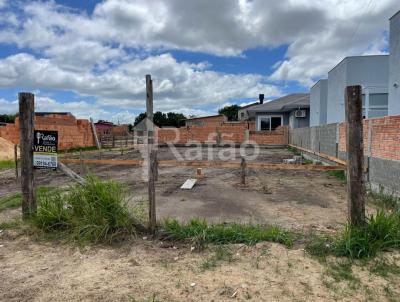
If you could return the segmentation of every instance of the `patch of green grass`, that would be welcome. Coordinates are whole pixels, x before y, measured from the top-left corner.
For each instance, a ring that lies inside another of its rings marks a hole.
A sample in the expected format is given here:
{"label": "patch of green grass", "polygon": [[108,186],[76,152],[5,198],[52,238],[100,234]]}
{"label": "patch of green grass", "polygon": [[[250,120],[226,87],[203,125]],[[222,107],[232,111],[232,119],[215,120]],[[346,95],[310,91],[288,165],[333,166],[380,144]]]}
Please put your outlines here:
{"label": "patch of green grass", "polygon": [[220,246],[217,246],[215,251],[213,255],[210,257],[206,259],[201,263],[200,267],[203,271],[215,268],[219,263],[224,261],[229,263],[232,262],[233,258],[233,254],[230,249],[224,246],[218,245]]}
{"label": "patch of green grass", "polygon": [[389,263],[384,259],[378,259],[374,261],[370,267],[370,272],[376,275],[380,276],[384,278],[388,278],[390,274],[391,275],[400,275],[400,267],[395,263]]}
{"label": "patch of green grass", "polygon": [[301,153],[297,148],[290,146],[288,146],[287,149],[288,151],[293,153],[294,155],[299,156],[301,155]]}
{"label": "patch of green grass", "polygon": [[10,169],[15,167],[15,162],[12,160],[1,160],[0,163],[0,169]]}
{"label": "patch of green grass", "polygon": [[310,165],[315,163],[311,160],[307,159],[303,159],[302,162],[304,165]]}
{"label": "patch of green grass", "polygon": [[102,181],[91,175],[87,175],[85,185],[76,185],[71,187],[69,191],[65,192],[58,190],[52,191],[51,194],[43,194],[39,200],[39,204],[37,214],[33,219],[33,223],[40,229],[48,233],[55,233],[78,242],[110,242],[120,236],[127,235],[132,235],[134,232],[134,219],[127,207],[125,201],[122,188],[119,184],[112,181]]}
{"label": "patch of green grass", "polygon": [[326,237],[312,238],[306,247],[306,251],[312,255],[323,257],[330,254],[340,257],[357,258],[367,258],[374,257],[379,251],[386,251],[395,248],[400,248],[400,213],[396,212],[386,212],[380,209],[375,215],[371,215],[366,221],[364,225],[354,225],[347,223],[344,229],[334,237]]}
{"label": "patch of green grass", "polygon": [[336,178],[344,182],[346,182],[346,178],[345,171],[343,170],[333,170],[331,171],[326,171],[327,174]]}
{"label": "patch of green grass", "polygon": [[21,193],[18,193],[14,194],[6,196],[0,198],[0,212],[4,211],[5,209],[14,208],[21,206]]}
{"label": "patch of green grass", "polygon": [[180,223],[176,220],[166,220],[163,226],[163,228],[168,238],[176,240],[191,240],[203,246],[208,243],[220,244],[241,243],[252,245],[261,241],[268,241],[277,242],[289,247],[293,245],[294,236],[291,232],[283,230],[276,226],[267,226],[247,224],[230,223],[228,224],[208,224],[205,220],[193,219],[186,224]]}
{"label": "patch of green grass", "polygon": [[[16,193],[11,195],[5,196],[0,198],[0,212],[1,212],[7,209],[16,208],[21,206],[22,202],[22,197],[21,193]],[[50,192],[56,188],[53,187],[38,187],[36,192],[38,200],[44,194],[46,194]]]}

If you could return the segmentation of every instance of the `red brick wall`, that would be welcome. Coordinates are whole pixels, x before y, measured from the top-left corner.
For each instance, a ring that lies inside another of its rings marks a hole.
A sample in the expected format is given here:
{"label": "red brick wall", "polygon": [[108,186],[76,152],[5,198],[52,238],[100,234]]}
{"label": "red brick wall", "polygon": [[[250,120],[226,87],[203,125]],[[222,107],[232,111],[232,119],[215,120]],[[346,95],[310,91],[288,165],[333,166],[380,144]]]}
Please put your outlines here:
{"label": "red brick wall", "polygon": [[208,123],[203,126],[190,126],[178,128],[158,128],[157,131],[158,142],[161,143],[171,142],[183,144],[193,141],[204,143],[216,143],[219,134],[222,142],[232,142],[236,144],[240,144],[244,142],[245,138],[245,132],[250,131],[249,139],[259,144],[265,144],[280,145],[287,144],[287,134],[286,127],[281,127],[272,132],[257,132],[253,131],[254,127],[254,123],[242,122],[236,123],[223,122],[225,123],[218,123],[212,124]]}
{"label": "red brick wall", "polygon": [[[388,116],[384,117],[364,120],[363,127],[364,137],[364,150],[365,154],[368,154],[369,141],[368,134],[371,134],[370,140],[371,156],[391,160],[400,160],[400,116]],[[346,152],[346,126],[344,122],[339,125],[339,151]],[[371,131],[369,131],[369,125],[371,125]]]}
{"label": "red brick wall", "polygon": [[[35,116],[35,129],[40,130],[49,130],[58,131],[59,142],[58,147],[60,150],[78,147],[86,147],[95,145],[89,121],[82,119],[77,119],[72,115],[62,115],[50,114],[45,116]],[[6,126],[0,127],[0,136],[16,144],[19,144],[19,121],[17,117],[15,124],[7,124]]]}
{"label": "red brick wall", "polygon": [[258,144],[269,145],[286,145],[287,143],[287,127],[278,127],[275,131],[269,132],[251,131],[250,134],[250,140],[254,141]]}

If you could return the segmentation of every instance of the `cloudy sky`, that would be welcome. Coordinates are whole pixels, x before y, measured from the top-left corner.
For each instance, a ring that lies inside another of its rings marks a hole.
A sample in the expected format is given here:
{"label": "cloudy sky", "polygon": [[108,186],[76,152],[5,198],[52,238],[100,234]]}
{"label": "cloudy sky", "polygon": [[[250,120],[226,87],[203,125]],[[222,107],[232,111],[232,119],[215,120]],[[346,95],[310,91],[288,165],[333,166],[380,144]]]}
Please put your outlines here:
{"label": "cloudy sky", "polygon": [[145,108],[145,74],[151,74],[153,79],[155,110],[181,112],[187,115],[203,115],[216,112],[222,105],[250,103],[263,92],[268,100],[287,93],[308,91],[313,82],[322,77],[345,56],[386,53],[388,48],[388,18],[400,9],[399,0],[190,0],[110,0],[100,1],[88,0],[40,1],[0,0],[0,113],[13,113],[17,111],[16,94],[20,91],[31,91],[35,93],[37,111],[69,111],[79,117],[101,118],[118,122],[130,122]]}

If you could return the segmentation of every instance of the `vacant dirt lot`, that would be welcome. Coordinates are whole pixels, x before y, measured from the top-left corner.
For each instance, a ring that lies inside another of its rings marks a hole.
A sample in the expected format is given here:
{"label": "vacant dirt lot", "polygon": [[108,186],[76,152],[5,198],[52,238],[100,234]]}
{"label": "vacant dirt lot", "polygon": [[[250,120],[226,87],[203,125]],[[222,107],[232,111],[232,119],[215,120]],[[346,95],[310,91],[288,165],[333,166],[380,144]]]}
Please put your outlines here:
{"label": "vacant dirt lot", "polygon": [[[305,254],[304,247],[297,243],[291,250],[278,244],[262,243],[252,247],[241,245],[231,245],[224,247],[224,253],[230,256],[222,260],[215,258],[217,247],[211,246],[201,253],[191,252],[190,244],[181,245],[140,238],[115,246],[92,246],[81,248],[56,242],[38,240],[18,230],[0,231],[0,301],[154,301],[192,301],[336,301],[395,301],[400,292],[398,276],[382,277],[372,274],[365,262],[353,266],[353,279],[335,281],[335,275],[329,274],[329,263],[321,263]],[[306,232],[313,230],[334,233],[346,219],[345,187],[341,181],[322,172],[258,170],[249,170],[245,188],[239,185],[239,169],[204,168],[204,176],[191,191],[184,191],[179,188],[187,178],[193,177],[196,172],[195,168],[183,167],[164,167],[160,169],[156,188],[157,213],[159,221],[168,218],[187,220],[194,217],[202,217],[210,221],[248,221],[279,225],[283,227]],[[128,192],[128,202],[133,206],[147,200],[147,186],[142,176],[143,168],[135,167],[102,165],[88,167],[92,172],[102,178],[111,178],[125,184]],[[48,171],[36,171],[37,185],[59,187],[71,185],[71,181],[60,172]],[[20,191],[13,177],[13,169],[0,171],[0,197]],[[257,161],[279,163],[284,159],[293,156],[288,150],[264,149]],[[102,158],[139,158],[140,153],[136,151],[125,152],[122,156],[120,151],[102,153]],[[20,216],[19,208],[0,212],[0,223]],[[167,150],[160,150],[158,159],[174,159],[173,155]],[[385,255],[400,266],[400,254]],[[86,153],[85,158],[97,158],[98,153]],[[183,156],[190,149],[178,149]],[[70,165],[75,171],[79,171],[79,165]],[[211,150],[212,157],[221,150]]]}
{"label": "vacant dirt lot", "polygon": [[[192,190],[184,191],[179,188],[186,180],[195,176],[196,168],[186,167],[162,167],[159,171],[159,178],[156,185],[157,205],[157,213],[160,220],[168,218],[177,218],[181,220],[187,220],[194,217],[203,217],[211,221],[236,221],[275,224],[285,227],[299,229],[309,228],[325,230],[331,230],[346,220],[345,186],[342,182],[324,172],[305,171],[249,170],[247,178],[247,186],[243,187],[239,186],[240,176],[240,169],[233,169],[207,168],[203,169],[205,177],[199,181]],[[133,205],[147,200],[147,184],[143,175],[143,169],[139,167],[101,165],[87,167],[91,172],[103,178],[111,178],[127,185],[129,203]],[[71,180],[58,171],[42,171],[36,172],[37,185],[58,187],[70,184]],[[290,158],[294,155],[286,149],[261,149],[258,157],[252,161],[262,162],[281,163],[283,158]],[[0,174],[0,196],[17,192],[19,189],[14,179],[13,170],[2,170]],[[141,154],[136,150],[132,150],[121,155],[121,151],[103,151],[101,158],[128,159],[140,158]],[[225,152],[225,154],[233,151],[215,148],[210,150],[203,149],[203,159],[217,158],[218,153]],[[159,152],[158,159],[171,159],[175,158],[172,151],[163,147]],[[192,148],[177,148],[176,150],[182,156],[188,153],[194,154],[196,150]],[[88,152],[84,158],[98,158],[97,152]],[[78,165],[68,165],[76,171],[80,171]],[[240,158],[239,149],[235,149],[236,159]],[[69,158],[77,158],[76,154],[68,154]],[[251,154],[251,148],[246,154]]]}

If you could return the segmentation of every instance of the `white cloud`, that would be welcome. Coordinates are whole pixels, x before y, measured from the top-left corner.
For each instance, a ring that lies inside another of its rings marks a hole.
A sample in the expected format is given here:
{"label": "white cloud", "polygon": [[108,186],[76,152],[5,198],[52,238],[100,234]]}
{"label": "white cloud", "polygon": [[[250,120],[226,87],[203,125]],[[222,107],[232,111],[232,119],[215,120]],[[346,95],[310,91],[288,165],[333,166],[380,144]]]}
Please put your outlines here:
{"label": "white cloud", "polygon": [[114,106],[122,109],[145,108],[145,84],[144,75],[149,73],[153,76],[155,110],[170,110],[176,108],[195,107],[218,104],[230,98],[245,98],[255,96],[261,91],[268,95],[279,95],[280,91],[274,86],[262,83],[263,79],[260,75],[247,74],[243,75],[224,74],[208,70],[202,70],[202,63],[200,67],[184,62],[179,64],[170,54],[164,54],[143,59],[135,59],[103,72],[67,70],[60,67],[50,59],[37,59],[30,54],[23,53],[0,60],[0,87],[30,87],[36,89],[44,88],[72,90],[81,95],[97,96],[103,105]]}
{"label": "white cloud", "polygon": [[[157,0],[105,0],[96,5],[92,15],[59,5],[53,1],[14,2],[13,9],[2,11],[0,19],[0,43],[16,45],[20,48],[30,49],[34,54],[21,53],[0,59],[0,87],[29,87],[35,89],[53,88],[73,91],[80,95],[96,96],[101,106],[118,106],[118,111],[144,108],[144,74],[151,73],[154,79],[155,110],[161,110],[210,108],[217,107],[233,98],[256,98],[259,93],[264,93],[267,98],[281,94],[279,89],[267,81],[294,80],[308,86],[317,77],[322,76],[346,55],[380,53],[388,43],[382,37],[382,33],[388,26],[388,17],[395,13],[397,0],[372,1],[368,0],[353,1],[331,0],[320,1],[300,0],[236,0],[203,1]],[[156,55],[150,51],[167,52],[170,48],[204,52],[222,56],[239,56],[244,50],[256,47],[274,47],[288,44],[288,50],[284,59],[274,65],[275,70],[270,77],[251,74],[226,74],[213,71],[208,63],[192,64],[188,62],[178,62],[169,54]],[[5,0],[0,0],[0,7],[6,5]]]}

